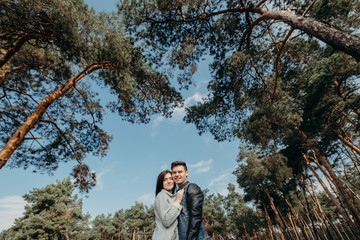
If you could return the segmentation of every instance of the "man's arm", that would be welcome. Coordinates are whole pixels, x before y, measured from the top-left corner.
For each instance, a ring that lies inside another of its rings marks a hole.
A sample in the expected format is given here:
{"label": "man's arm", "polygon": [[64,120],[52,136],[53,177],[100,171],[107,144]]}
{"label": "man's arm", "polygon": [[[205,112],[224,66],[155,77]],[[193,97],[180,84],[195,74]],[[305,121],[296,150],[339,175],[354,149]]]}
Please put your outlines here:
{"label": "man's arm", "polygon": [[203,193],[197,184],[191,183],[188,188],[187,191],[187,195],[186,200],[189,212],[189,222],[187,236],[186,240],[196,240],[198,236],[202,220],[202,213],[204,197]]}

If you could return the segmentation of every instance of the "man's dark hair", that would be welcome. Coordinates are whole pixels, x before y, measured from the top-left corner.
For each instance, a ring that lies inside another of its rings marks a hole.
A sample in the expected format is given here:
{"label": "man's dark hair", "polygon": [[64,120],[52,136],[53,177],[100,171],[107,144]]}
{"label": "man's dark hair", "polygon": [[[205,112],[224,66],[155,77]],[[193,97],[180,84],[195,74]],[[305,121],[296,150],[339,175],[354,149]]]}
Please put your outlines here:
{"label": "man's dark hair", "polygon": [[185,170],[186,171],[187,171],[187,167],[185,162],[181,161],[176,161],[171,164],[171,169],[172,169],[177,166],[182,165],[180,166],[184,166]]}

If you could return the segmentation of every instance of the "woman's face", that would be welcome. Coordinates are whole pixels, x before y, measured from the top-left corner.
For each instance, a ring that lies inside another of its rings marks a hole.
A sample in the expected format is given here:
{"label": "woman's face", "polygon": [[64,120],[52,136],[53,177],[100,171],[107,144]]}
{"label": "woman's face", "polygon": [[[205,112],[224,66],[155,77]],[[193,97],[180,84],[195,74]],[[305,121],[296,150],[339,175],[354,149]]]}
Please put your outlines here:
{"label": "woman's face", "polygon": [[169,173],[167,173],[164,178],[163,181],[163,188],[168,191],[171,192],[174,187],[174,182],[172,178],[172,175]]}

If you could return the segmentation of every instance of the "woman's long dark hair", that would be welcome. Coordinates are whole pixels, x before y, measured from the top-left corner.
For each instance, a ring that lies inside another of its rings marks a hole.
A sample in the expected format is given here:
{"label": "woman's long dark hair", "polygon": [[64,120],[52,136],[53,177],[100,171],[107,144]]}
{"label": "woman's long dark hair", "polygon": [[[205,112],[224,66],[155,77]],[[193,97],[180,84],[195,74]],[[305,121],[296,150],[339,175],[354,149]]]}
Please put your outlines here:
{"label": "woman's long dark hair", "polygon": [[[171,175],[171,171],[167,170],[165,170],[161,172],[158,176],[156,186],[156,192],[155,196],[157,196],[157,195],[163,188],[163,184],[164,178],[167,173],[170,173]],[[176,186],[174,182],[174,186],[172,190],[172,193],[174,193],[175,187]]]}

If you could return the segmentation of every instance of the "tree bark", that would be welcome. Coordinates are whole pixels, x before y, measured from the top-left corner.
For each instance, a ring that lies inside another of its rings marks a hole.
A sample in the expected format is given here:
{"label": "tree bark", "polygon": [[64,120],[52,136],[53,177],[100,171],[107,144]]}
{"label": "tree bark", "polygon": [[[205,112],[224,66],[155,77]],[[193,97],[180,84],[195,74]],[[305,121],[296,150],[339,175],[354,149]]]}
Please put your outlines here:
{"label": "tree bark", "polygon": [[314,175],[317,179],[325,191],[336,208],[341,214],[347,223],[351,225],[351,229],[356,236],[356,232],[357,233],[356,227],[351,219],[350,219],[345,211],[336,200],[332,193],[330,191],[320,177],[316,172],[315,170],[311,165],[306,155],[304,154],[303,154],[306,164],[311,171],[312,171]]}
{"label": "tree bark", "polygon": [[[307,194],[307,189],[305,185],[304,178],[303,174],[300,179],[302,183],[301,186],[304,197],[305,202],[306,204],[306,208],[303,203],[302,206],[304,207],[305,213],[305,214],[308,218],[309,222],[311,222],[311,226],[310,233],[313,232],[313,238],[318,240],[319,238],[314,220],[310,213],[312,210],[310,207],[310,205]],[[313,183],[306,170],[306,174],[311,185],[311,186],[313,190]],[[311,194],[309,190],[309,195],[311,196]],[[312,200],[314,201],[315,200],[311,197]],[[299,199],[301,199],[300,197],[299,195]],[[300,202],[302,202],[301,200]]]}
{"label": "tree bark", "polygon": [[[354,219],[356,227],[357,226],[360,230],[360,213],[356,206],[354,204],[350,196],[347,192],[345,188],[342,183],[336,175],[330,164],[327,159],[323,157],[320,153],[319,149],[315,148],[316,147],[311,147],[311,149],[318,158],[327,171],[331,178],[333,183],[341,197],[347,206],[347,207]],[[305,142],[308,146],[311,146],[312,144],[310,140],[306,135],[306,134],[296,127],[296,129],[299,133]]]}
{"label": "tree bark", "polygon": [[[333,81],[336,88],[336,93],[337,91],[338,96],[342,98],[344,102],[348,102],[349,100],[346,96],[341,90],[340,88],[340,84],[338,80],[334,79]],[[354,106],[353,110],[356,114],[360,115],[360,110],[359,108],[355,108]]]}
{"label": "tree bark", "polygon": [[[335,231],[337,230],[335,226],[332,224],[332,220],[328,219],[322,208],[317,196],[316,193],[313,182],[312,181],[308,174],[307,174],[309,181],[311,185],[311,187],[313,194],[313,198],[312,198],[316,205],[319,211],[322,218],[323,220],[324,218],[325,225],[327,221],[329,224],[333,229],[338,236],[340,240],[341,239],[343,238]],[[314,208],[315,212],[317,211]]]}
{"label": "tree bark", "polygon": [[254,20],[254,26],[258,23],[263,20],[272,19],[281,21],[291,26],[292,28],[300,30],[326,43],[335,49],[342,51],[348,54],[353,57],[358,61],[360,61],[360,37],[348,33],[329,26],[316,20],[296,15],[288,11],[280,10],[282,11],[268,11],[260,16],[255,22]]}
{"label": "tree bark", "polygon": [[360,148],[354,144],[353,143],[352,141],[344,137],[339,134],[338,136],[343,143],[358,154],[359,156],[360,154]]}
{"label": "tree bark", "polygon": [[251,32],[252,28],[264,20],[270,20],[268,19],[278,20],[287,24],[293,28],[304,32],[326,43],[335,49],[346,53],[353,57],[358,61],[360,61],[360,37],[337,29],[313,19],[294,14],[289,11],[284,10],[276,11],[270,11],[261,7],[240,7],[232,9],[228,9],[215,12],[207,13],[202,12],[201,14],[193,18],[189,19],[184,18],[184,17],[161,20],[153,19],[146,17],[145,22],[160,23],[174,22],[181,23],[185,23],[199,21],[204,21],[205,19],[224,14],[235,13],[255,13],[261,15],[253,22],[250,25],[243,35],[241,42],[243,42],[248,33]]}
{"label": "tree bark", "polygon": [[[290,202],[286,197],[285,200],[289,207],[290,207],[291,213],[293,216],[294,220],[292,221],[290,213],[289,212],[288,218],[289,216],[290,223],[292,223],[294,230],[299,239],[302,239],[302,237],[300,237],[302,231],[302,234],[305,239],[305,240],[309,240],[307,235],[306,233],[306,229],[297,213]],[[301,231],[298,231],[298,226],[300,227]]]}
{"label": "tree bark", "polygon": [[271,208],[275,214],[278,224],[280,224],[280,226],[282,230],[282,235],[283,233],[286,237],[287,238],[291,239],[290,235],[289,234],[286,230],[287,227],[285,222],[278,212],[274,203],[267,189],[265,189],[265,192],[270,202],[270,206]]}
{"label": "tree bark", "polygon": [[108,68],[110,64],[104,63],[95,63],[88,65],[85,69],[72,79],[68,80],[66,84],[61,88],[56,89],[41,101],[35,110],[27,119],[12,135],[3,148],[0,152],[0,169],[6,164],[8,160],[14,152],[20,145],[29,131],[38,123],[46,111],[49,106],[55,101],[61,97],[80,80],[87,75],[101,68]]}
{"label": "tree bark", "polygon": [[264,209],[266,218],[267,225],[269,232],[270,240],[274,240],[274,239],[276,240],[276,237],[272,235],[274,235],[274,234],[271,228],[272,222],[271,224],[271,220],[268,214],[267,208],[266,208],[265,204],[263,205]]}

